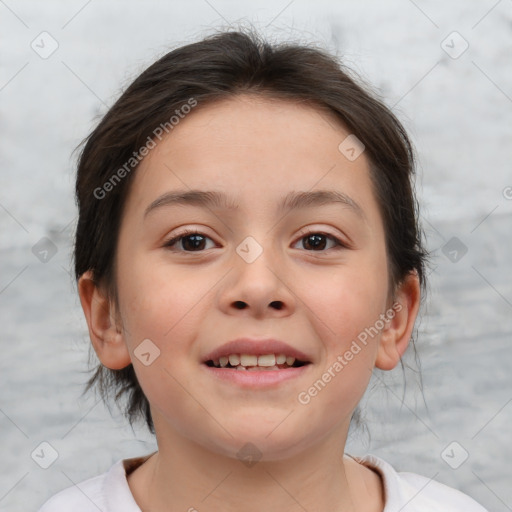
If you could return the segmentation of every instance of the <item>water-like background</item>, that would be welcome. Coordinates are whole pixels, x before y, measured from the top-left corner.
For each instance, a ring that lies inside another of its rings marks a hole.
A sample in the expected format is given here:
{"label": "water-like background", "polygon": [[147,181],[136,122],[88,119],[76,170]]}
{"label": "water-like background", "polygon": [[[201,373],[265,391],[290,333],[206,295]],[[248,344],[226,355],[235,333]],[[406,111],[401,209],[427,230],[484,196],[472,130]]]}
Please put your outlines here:
{"label": "water-like background", "polygon": [[[411,369],[376,375],[361,405],[369,436],[362,430],[352,432],[346,451],[354,454],[373,453],[386,459],[399,470],[417,472],[465,491],[493,512],[512,510],[512,374],[512,199],[512,67],[512,1],[316,1],[237,2],[224,0],[158,1],[6,1],[0,3],[0,333],[0,511],[34,511],[48,497],[63,488],[107,470],[115,460],[153,451],[155,443],[142,427],[133,432],[114,408],[112,416],[94,394],[80,397],[87,376],[89,339],[70,270],[71,245],[76,216],[73,197],[74,149],[129,82],[160,54],[210,33],[212,28],[246,20],[275,38],[319,42],[339,55],[379,92],[409,130],[419,154],[418,191],[429,248],[433,251],[429,295],[421,318],[416,345],[421,364],[422,389],[411,351],[406,359]],[[30,455],[44,441],[58,452],[58,459],[46,470],[37,465]],[[44,60],[33,49],[44,30],[59,44],[55,52]],[[35,256],[41,245],[50,250],[47,263]],[[469,458],[456,469],[449,467],[464,458]],[[460,260],[451,261],[454,247]],[[453,58],[468,43],[467,51]]]}

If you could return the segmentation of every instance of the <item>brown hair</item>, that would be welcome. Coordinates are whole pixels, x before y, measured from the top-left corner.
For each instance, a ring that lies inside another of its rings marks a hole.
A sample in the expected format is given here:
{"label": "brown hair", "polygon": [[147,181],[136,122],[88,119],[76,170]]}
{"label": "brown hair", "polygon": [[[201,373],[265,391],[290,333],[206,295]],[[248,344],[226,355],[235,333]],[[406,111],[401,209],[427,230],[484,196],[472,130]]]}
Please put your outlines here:
{"label": "brown hair", "polygon": [[[326,51],[310,46],[288,43],[271,44],[252,31],[221,31],[200,41],[180,47],[166,54],[141,73],[109,110],[89,136],[84,141],[78,164],[76,183],[76,197],[79,213],[74,249],[74,270],[77,281],[84,272],[91,270],[96,284],[104,286],[110,298],[118,305],[115,277],[115,255],[123,208],[140,158],[141,148],[154,138],[160,126],[172,129],[170,120],[194,101],[200,106],[241,93],[261,94],[276,99],[306,102],[332,113],[364,144],[374,191],[383,220],[389,265],[389,284],[392,291],[408,273],[416,270],[423,290],[425,286],[425,265],[427,253],[422,244],[422,234],[418,222],[418,208],[412,185],[415,161],[412,146],[402,125],[377,96],[353,78],[348,70]],[[132,365],[120,370],[111,370],[99,364],[88,382],[84,393],[97,384],[104,401],[113,392],[117,402],[122,396],[127,398],[126,414],[131,423],[139,417],[144,418],[150,431],[154,433],[149,404],[138,382]]]}

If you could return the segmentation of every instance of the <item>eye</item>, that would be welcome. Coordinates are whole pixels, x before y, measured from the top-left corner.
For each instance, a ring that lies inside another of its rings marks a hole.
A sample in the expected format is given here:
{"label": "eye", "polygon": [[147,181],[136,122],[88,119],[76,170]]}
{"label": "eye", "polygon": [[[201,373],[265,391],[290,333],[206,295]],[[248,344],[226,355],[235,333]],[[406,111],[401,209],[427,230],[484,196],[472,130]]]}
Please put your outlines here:
{"label": "eye", "polygon": [[[164,243],[164,247],[171,248],[175,251],[180,252],[200,252],[213,247],[205,247],[207,239],[213,242],[211,238],[198,231],[191,230],[187,230]],[[328,249],[336,249],[347,248],[347,245],[335,236],[327,233],[312,231],[301,236],[297,243],[303,241],[302,248],[309,251],[324,252]],[[329,240],[334,245],[327,247]],[[178,249],[175,248],[177,245]]]}
{"label": "eye", "polygon": [[195,231],[190,231],[188,230],[171,239],[164,244],[164,247],[174,248],[177,244],[180,249],[172,249],[180,252],[180,250],[186,252],[200,252],[205,249],[212,248],[210,247],[205,247],[205,240],[213,240],[202,233]]}
{"label": "eye", "polygon": [[336,249],[347,248],[347,245],[343,243],[340,239],[332,235],[325,233],[313,231],[302,235],[298,242],[306,242],[301,245],[307,250],[312,250],[316,252],[325,252],[324,250],[327,244],[327,240],[331,240],[334,244],[334,246],[330,248]]}

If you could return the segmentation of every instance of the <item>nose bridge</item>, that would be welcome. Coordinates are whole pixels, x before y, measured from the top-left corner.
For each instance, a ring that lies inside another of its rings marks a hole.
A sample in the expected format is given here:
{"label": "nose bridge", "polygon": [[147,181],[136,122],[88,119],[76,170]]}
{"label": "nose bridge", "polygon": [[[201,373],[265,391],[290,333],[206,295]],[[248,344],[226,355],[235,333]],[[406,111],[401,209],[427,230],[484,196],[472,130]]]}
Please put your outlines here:
{"label": "nose bridge", "polygon": [[250,235],[243,239],[236,248],[235,266],[237,271],[238,279],[243,279],[246,275],[252,283],[257,278],[258,282],[267,286],[274,283],[277,278],[276,275],[279,271],[280,264],[278,253],[269,234],[264,233],[254,236]]}

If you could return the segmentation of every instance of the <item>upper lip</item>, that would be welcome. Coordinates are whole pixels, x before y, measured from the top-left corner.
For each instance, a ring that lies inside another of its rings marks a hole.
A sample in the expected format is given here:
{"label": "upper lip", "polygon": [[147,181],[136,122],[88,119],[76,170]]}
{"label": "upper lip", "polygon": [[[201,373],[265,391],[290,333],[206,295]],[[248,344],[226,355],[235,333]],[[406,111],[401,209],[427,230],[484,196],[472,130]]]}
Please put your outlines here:
{"label": "upper lip", "polygon": [[266,355],[264,354],[283,354],[288,357],[291,356],[302,362],[311,362],[310,357],[303,352],[280,340],[268,338],[249,338],[245,337],[230,341],[218,347],[204,357],[203,362],[218,360],[221,357],[233,354]]}

